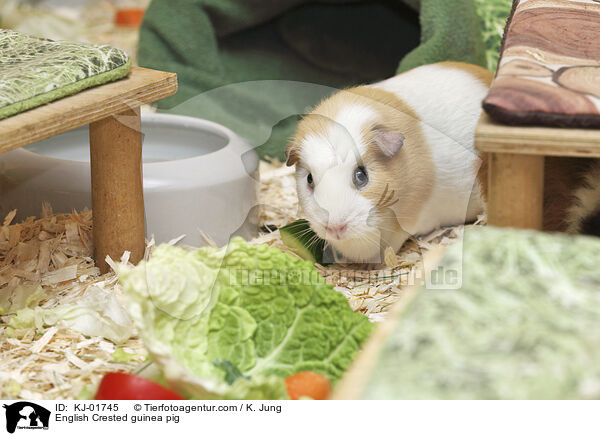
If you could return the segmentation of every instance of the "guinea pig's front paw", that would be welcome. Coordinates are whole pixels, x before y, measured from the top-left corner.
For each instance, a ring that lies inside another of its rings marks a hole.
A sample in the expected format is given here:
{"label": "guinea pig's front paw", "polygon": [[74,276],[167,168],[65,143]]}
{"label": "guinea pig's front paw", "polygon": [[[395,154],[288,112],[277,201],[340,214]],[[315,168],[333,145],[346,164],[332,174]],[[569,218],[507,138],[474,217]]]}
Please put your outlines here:
{"label": "guinea pig's front paw", "polygon": [[335,263],[338,268],[356,271],[369,271],[380,270],[385,268],[385,264],[381,262],[354,262],[347,260],[345,261],[336,261]]}
{"label": "guinea pig's front paw", "polygon": [[385,264],[382,262],[378,261],[376,262],[374,261],[366,263],[358,264],[358,267],[363,270],[370,271],[376,270],[380,270],[385,268]]}

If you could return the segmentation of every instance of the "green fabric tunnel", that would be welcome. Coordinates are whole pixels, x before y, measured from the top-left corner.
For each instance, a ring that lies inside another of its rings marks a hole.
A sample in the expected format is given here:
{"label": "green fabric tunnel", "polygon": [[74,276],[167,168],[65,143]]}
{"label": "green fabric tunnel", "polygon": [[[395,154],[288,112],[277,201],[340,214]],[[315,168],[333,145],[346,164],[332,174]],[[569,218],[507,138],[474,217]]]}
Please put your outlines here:
{"label": "green fabric tunnel", "polygon": [[269,156],[283,159],[286,145],[298,118],[326,96],[343,87],[380,80],[420,65],[447,60],[463,61],[486,66],[486,59],[481,23],[474,0],[391,0],[370,2],[333,0],[318,3],[304,0],[153,0],[146,13],[140,33],[139,65],[178,73],[179,93],[159,102],[159,110],[208,119],[223,124],[246,138],[262,157]]}

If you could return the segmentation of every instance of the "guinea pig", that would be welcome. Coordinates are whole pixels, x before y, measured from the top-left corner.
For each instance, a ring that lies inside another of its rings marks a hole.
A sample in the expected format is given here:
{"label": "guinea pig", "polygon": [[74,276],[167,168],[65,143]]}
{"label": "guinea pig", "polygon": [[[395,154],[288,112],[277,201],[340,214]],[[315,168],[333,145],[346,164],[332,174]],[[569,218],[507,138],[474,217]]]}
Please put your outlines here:
{"label": "guinea pig", "polygon": [[478,66],[454,62],[445,62],[419,67],[378,83],[345,89],[326,99],[300,121],[295,135],[286,149],[287,165],[296,165],[296,179],[301,215],[306,218],[317,235],[326,240],[346,262],[380,263],[382,252],[389,246],[397,251],[411,235],[425,234],[441,226],[457,225],[474,219],[484,211],[484,201],[477,175],[481,160],[474,148],[474,133],[481,111],[481,103],[486,94],[492,79],[492,73]]}

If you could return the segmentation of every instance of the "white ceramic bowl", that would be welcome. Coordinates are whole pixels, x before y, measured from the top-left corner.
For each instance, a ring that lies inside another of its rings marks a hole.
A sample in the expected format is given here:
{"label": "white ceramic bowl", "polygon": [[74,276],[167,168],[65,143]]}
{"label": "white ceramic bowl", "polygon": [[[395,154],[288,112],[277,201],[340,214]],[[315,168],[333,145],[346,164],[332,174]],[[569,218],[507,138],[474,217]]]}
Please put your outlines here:
{"label": "white ceramic bowl", "polygon": [[[222,246],[234,233],[250,239],[257,233],[258,156],[244,140],[228,129],[215,123],[191,117],[163,114],[142,115],[144,196],[147,237],[153,235],[158,242],[165,242],[182,234],[186,234],[185,245],[204,245],[200,229]],[[91,208],[91,194],[88,128],[85,126],[0,155],[0,215],[3,216],[12,209],[18,209],[17,219],[38,215],[43,201],[49,202],[56,213]]]}

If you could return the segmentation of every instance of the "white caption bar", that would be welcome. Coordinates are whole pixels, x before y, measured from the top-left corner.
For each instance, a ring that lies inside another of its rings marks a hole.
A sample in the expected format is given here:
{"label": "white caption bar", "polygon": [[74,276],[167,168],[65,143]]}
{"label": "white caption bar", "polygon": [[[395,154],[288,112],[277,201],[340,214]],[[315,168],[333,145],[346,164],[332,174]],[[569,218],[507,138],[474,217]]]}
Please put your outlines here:
{"label": "white caption bar", "polygon": [[403,434],[412,436],[419,435],[529,435],[533,434],[556,435],[575,434],[579,436],[598,433],[597,416],[598,402],[566,401],[297,401],[118,401],[113,402],[91,401],[23,401],[0,400],[3,406],[0,435],[5,431],[17,435],[39,434],[32,430],[44,430],[43,435],[55,434],[84,436],[103,435],[126,435],[130,432],[147,432],[151,434],[168,430],[173,435],[272,435],[283,436],[299,434],[310,436],[334,434],[353,435]]}

